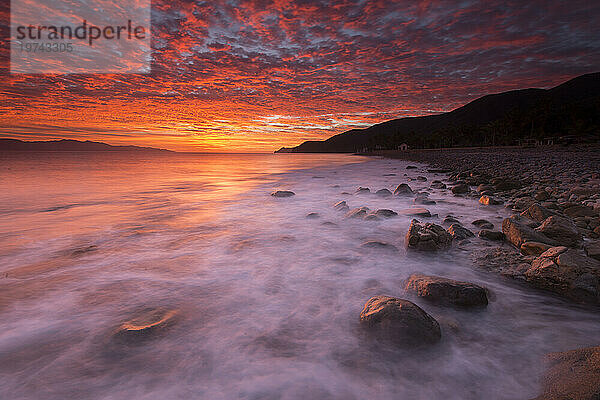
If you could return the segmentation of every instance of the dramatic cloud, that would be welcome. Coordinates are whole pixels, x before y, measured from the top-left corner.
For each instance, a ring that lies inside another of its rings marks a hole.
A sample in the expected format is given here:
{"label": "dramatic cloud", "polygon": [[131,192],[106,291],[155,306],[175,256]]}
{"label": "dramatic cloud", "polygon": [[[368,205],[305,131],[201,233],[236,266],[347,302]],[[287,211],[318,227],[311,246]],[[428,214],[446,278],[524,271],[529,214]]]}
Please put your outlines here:
{"label": "dramatic cloud", "polygon": [[[181,150],[270,151],[284,145],[294,145],[308,139],[321,139],[353,127],[360,127],[393,118],[447,111],[487,93],[527,87],[549,87],[582,73],[595,72],[600,64],[600,30],[595,22],[600,16],[600,4],[589,0],[504,1],[381,1],[295,1],[287,0],[221,1],[153,0],[153,56],[151,75],[8,75],[8,45],[2,44],[3,67],[0,87],[2,136],[28,139],[66,137],[102,140],[111,143],[137,143]],[[2,12],[6,30],[8,9]]]}

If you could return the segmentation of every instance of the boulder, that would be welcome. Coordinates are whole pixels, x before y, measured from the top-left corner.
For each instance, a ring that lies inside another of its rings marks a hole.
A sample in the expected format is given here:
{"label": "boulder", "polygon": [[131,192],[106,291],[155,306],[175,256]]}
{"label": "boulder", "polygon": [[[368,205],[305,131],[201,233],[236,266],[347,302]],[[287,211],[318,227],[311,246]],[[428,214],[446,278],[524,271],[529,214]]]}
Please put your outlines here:
{"label": "boulder", "polygon": [[421,196],[417,196],[413,201],[414,204],[419,205],[432,205],[436,204],[436,201],[428,199],[427,197]]}
{"label": "boulder", "polygon": [[474,237],[474,233],[460,224],[458,223],[454,223],[447,229],[448,233],[452,236],[453,239],[458,241],[466,239],[470,237]]}
{"label": "boulder", "polygon": [[577,217],[594,216],[598,214],[592,207],[581,205],[576,205],[569,207],[564,210],[564,214],[570,217]]}
{"label": "boulder", "polygon": [[547,244],[536,242],[526,242],[521,245],[520,250],[521,250],[521,254],[526,255],[538,256],[542,254],[544,252],[552,247],[552,246]]}
{"label": "boulder", "polygon": [[412,169],[416,169],[419,167],[410,165],[405,168],[408,170]]}
{"label": "boulder", "polygon": [[476,191],[479,193],[486,192],[492,192],[494,189],[494,187],[490,185],[486,184],[481,184],[477,187]]}
{"label": "boulder", "polygon": [[437,343],[441,338],[441,330],[438,322],[418,306],[407,300],[386,296],[375,296],[368,300],[360,314],[360,324],[377,339],[395,344],[409,347]]}
{"label": "boulder", "polygon": [[474,221],[473,220],[472,225],[473,225],[480,228],[491,229],[495,228],[494,227],[494,225],[490,222],[484,219],[479,219]]}
{"label": "boulder", "polygon": [[295,195],[295,193],[291,191],[282,190],[278,190],[271,193],[271,196],[277,197],[279,198],[290,197]]}
{"label": "boulder", "polygon": [[485,205],[497,205],[502,204],[502,201],[496,199],[490,196],[486,195],[482,195],[479,199],[479,203]]}
{"label": "boulder", "polygon": [[316,212],[312,212],[308,214],[307,213],[306,218],[311,219],[315,219],[320,218],[320,214]]}
{"label": "boulder", "polygon": [[435,276],[429,276],[418,274],[412,274],[405,283],[405,289],[415,293],[419,296],[431,301],[436,302],[448,303],[459,306],[486,306],[488,302],[486,291],[483,287],[467,282],[453,280]]}
{"label": "boulder", "polygon": [[536,221],[541,223],[543,221],[547,218],[551,216],[556,215],[555,213],[542,206],[538,204],[533,204],[519,215],[531,220]]}
{"label": "boulder", "polygon": [[544,220],[544,222],[535,230],[541,233],[547,237],[553,239],[558,243],[570,247],[580,247],[583,239],[581,234],[574,223],[569,219],[557,216],[550,216]]}
{"label": "boulder", "polygon": [[505,191],[514,189],[518,189],[521,187],[521,183],[515,180],[507,178],[495,178],[493,179],[492,179],[491,183],[496,191]]}
{"label": "boulder", "polygon": [[414,193],[413,191],[408,184],[403,183],[403,184],[398,185],[394,192],[394,195],[413,195]]}
{"label": "boulder", "polygon": [[504,241],[505,239],[505,234],[501,232],[497,231],[494,231],[486,229],[483,229],[478,232],[478,237],[489,240],[496,241]]}
{"label": "boulder", "polygon": [[434,189],[446,189],[447,187],[443,182],[439,181],[433,181],[430,187]]}
{"label": "boulder", "polygon": [[358,208],[355,208],[347,212],[345,216],[347,218],[362,218],[366,217],[367,213],[370,211],[368,207],[362,207]]}
{"label": "boulder", "polygon": [[459,184],[454,186],[453,186],[451,190],[453,194],[461,194],[468,193],[470,190],[469,186],[466,184]]}
{"label": "boulder", "polygon": [[384,197],[391,196],[392,194],[393,193],[389,190],[384,188],[384,189],[377,190],[375,194],[379,196]]}
{"label": "boulder", "polygon": [[406,248],[427,251],[436,251],[450,247],[452,240],[452,236],[441,226],[431,223],[422,224],[417,220],[413,219],[405,238]]}
{"label": "boulder", "polygon": [[370,193],[370,189],[366,187],[359,187],[356,191],[357,194],[368,193]]}
{"label": "boulder", "polygon": [[599,283],[600,271],[600,262],[585,255],[582,251],[561,246],[551,248],[543,253],[532,262],[531,266],[524,274],[528,281],[539,288],[554,292],[576,301],[586,303],[598,303],[600,299],[600,287]]}
{"label": "boulder", "polygon": [[600,388],[600,346],[578,349],[564,352],[548,354],[546,358],[547,369],[543,383],[543,394],[535,399],[538,400],[595,400],[599,398]]}
{"label": "boulder", "polygon": [[446,216],[442,222],[442,224],[446,225],[450,225],[456,223],[460,223],[460,221],[454,217],[452,216]]}
{"label": "boulder", "polygon": [[339,211],[348,211],[349,209],[349,207],[346,201],[340,201],[334,205],[334,208]]}
{"label": "boulder", "polygon": [[505,235],[507,240],[520,250],[521,245],[526,242],[537,242],[547,244],[554,246],[558,244],[555,240],[549,238],[542,233],[535,230],[528,225],[530,221],[518,215],[514,215],[503,220],[502,227],[502,231]]}
{"label": "boulder", "polygon": [[397,216],[399,214],[398,213],[392,210],[388,209],[378,209],[374,214],[380,217],[388,218]]}
{"label": "boulder", "polygon": [[590,257],[600,261],[600,241],[596,240],[597,241],[592,241],[585,244],[584,247],[586,253],[588,257]]}
{"label": "boulder", "polygon": [[431,215],[430,211],[424,208],[420,208],[416,207],[414,208],[404,209],[398,211],[398,214],[408,216],[416,216],[427,217],[431,217]]}
{"label": "boulder", "polygon": [[427,181],[427,178],[424,176],[417,176],[416,179],[418,181]]}

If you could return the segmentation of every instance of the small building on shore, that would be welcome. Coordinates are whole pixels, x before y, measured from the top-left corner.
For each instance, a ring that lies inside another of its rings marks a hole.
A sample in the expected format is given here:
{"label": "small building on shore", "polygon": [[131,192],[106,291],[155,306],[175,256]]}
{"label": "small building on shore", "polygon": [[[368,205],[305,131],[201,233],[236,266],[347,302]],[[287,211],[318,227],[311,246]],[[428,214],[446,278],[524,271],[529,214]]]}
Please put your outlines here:
{"label": "small building on shore", "polygon": [[404,143],[400,145],[399,145],[397,149],[403,151],[405,151],[409,149],[409,148],[408,144]]}

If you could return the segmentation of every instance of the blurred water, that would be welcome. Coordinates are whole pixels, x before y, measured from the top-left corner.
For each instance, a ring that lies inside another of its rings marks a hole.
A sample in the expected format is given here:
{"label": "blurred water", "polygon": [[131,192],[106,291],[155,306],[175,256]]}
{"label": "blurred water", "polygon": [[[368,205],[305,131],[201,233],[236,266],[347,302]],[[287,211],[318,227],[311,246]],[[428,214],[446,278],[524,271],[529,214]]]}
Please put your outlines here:
{"label": "blurred water", "polygon": [[[406,181],[415,189],[424,189],[443,176],[427,173],[425,169],[406,170],[407,163],[396,160],[375,160],[345,155],[254,155],[33,153],[0,155],[0,377],[0,399],[237,399],[527,399],[538,394],[544,353],[597,344],[600,316],[471,267],[466,246],[455,246],[446,253],[434,255],[407,253],[402,245],[411,217],[369,221],[347,219],[331,205],[344,199],[352,206],[399,210],[412,206],[412,199],[355,193],[357,186],[392,189]],[[443,341],[427,350],[405,351],[371,344],[358,329],[358,315],[367,299],[380,293],[412,299],[441,322]],[[412,272],[429,273],[486,284],[494,298],[486,310],[466,311],[428,304],[402,292],[402,281]],[[116,345],[111,335],[122,322],[154,308],[179,310],[177,323],[154,338],[132,345]],[[480,217],[499,225],[506,212],[502,207],[480,207],[474,200],[454,197],[441,190],[429,191],[438,204],[425,207],[440,216],[428,219],[437,223],[450,212],[466,224]],[[365,240],[381,240],[398,246],[398,253],[359,248]],[[288,199],[269,196],[274,189],[293,190],[297,195]],[[407,181],[418,174],[428,177],[428,182]],[[489,245],[474,238],[471,248]],[[319,219],[305,218],[309,212],[318,212]]]}

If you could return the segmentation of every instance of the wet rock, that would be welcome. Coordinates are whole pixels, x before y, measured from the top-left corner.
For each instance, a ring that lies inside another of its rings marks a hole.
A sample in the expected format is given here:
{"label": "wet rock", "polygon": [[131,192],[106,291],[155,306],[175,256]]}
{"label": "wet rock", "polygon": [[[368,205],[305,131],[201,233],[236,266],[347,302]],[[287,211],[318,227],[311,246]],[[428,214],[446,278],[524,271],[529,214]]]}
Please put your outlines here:
{"label": "wet rock", "polygon": [[515,180],[504,178],[498,177],[500,178],[496,178],[492,179],[491,183],[496,191],[506,191],[515,189],[519,189],[522,186],[521,183]]}
{"label": "wet rock", "polygon": [[561,246],[550,249],[543,253],[532,262],[531,266],[524,274],[528,281],[539,288],[554,292],[579,302],[590,303],[598,303],[600,299],[599,289],[600,262],[585,255],[582,251]]}
{"label": "wet rock", "polygon": [[444,249],[450,247],[452,240],[452,236],[441,226],[431,223],[421,223],[417,220],[413,219],[405,238],[405,243],[408,248],[425,251],[435,251]]}
{"label": "wet rock", "polygon": [[427,178],[424,176],[417,176],[416,179],[418,181],[427,181]]}
{"label": "wet rock", "polygon": [[176,321],[178,314],[177,310],[165,310],[160,309],[147,311],[135,318],[121,324],[116,330],[113,337],[116,341],[133,344],[155,337],[165,330],[173,325]]}
{"label": "wet rock", "polygon": [[503,220],[502,227],[502,231],[505,235],[507,240],[520,250],[521,245],[526,242],[537,242],[556,246],[558,243],[554,240],[535,230],[528,225],[530,221],[518,215],[514,215]]}
{"label": "wet rock", "polygon": [[419,296],[431,301],[438,302],[448,303],[459,306],[486,306],[488,302],[486,291],[483,287],[467,282],[458,281],[435,276],[429,276],[418,274],[413,274],[408,279],[405,286],[406,290],[414,292]]}
{"label": "wet rock", "polygon": [[503,247],[490,248],[472,252],[471,256],[473,263],[476,267],[495,272],[507,277],[525,280],[524,273],[531,267],[531,258],[522,255],[512,248]]}
{"label": "wet rock", "polygon": [[564,214],[570,217],[577,217],[594,216],[598,214],[592,207],[590,207],[582,205],[577,205],[566,208],[564,211]]}
{"label": "wet rock", "polygon": [[367,213],[369,212],[369,208],[367,207],[361,207],[359,208],[355,208],[347,212],[345,216],[347,218],[362,218],[366,217]]}
{"label": "wet rock", "polygon": [[430,187],[434,189],[446,189],[447,187],[444,183],[438,180],[435,180],[431,183]]}
{"label": "wet rock", "polygon": [[479,199],[479,203],[485,205],[497,205],[502,204],[502,202],[490,196],[486,195],[482,195]]}
{"label": "wet rock", "polygon": [[370,193],[370,189],[367,187],[360,187],[356,190],[356,194],[359,194]]}
{"label": "wet rock", "polygon": [[486,184],[481,184],[477,187],[476,191],[479,193],[486,192],[493,192],[494,188],[493,186]]}
{"label": "wet rock", "polygon": [[316,212],[311,212],[306,215],[306,218],[311,219],[316,219],[320,218],[320,214]]}
{"label": "wet rock", "polygon": [[384,197],[391,196],[392,194],[393,193],[389,190],[384,188],[385,189],[382,189],[378,190],[375,194],[379,196]]}
{"label": "wet rock", "polygon": [[531,220],[536,221],[541,223],[543,221],[547,218],[553,215],[557,214],[544,207],[537,204],[533,204],[528,208],[520,214],[522,216]]}
{"label": "wet rock", "polygon": [[445,217],[442,223],[445,225],[450,225],[456,223],[460,223],[460,221],[454,217],[452,216],[449,216]]}
{"label": "wet rock", "polygon": [[536,242],[526,242],[521,245],[520,249],[522,254],[525,255],[539,256],[547,250],[551,248],[552,246],[547,244]]}
{"label": "wet rock", "polygon": [[334,205],[334,209],[338,210],[339,211],[348,211],[349,209],[349,207],[346,201],[340,201]]}
{"label": "wet rock", "polygon": [[483,229],[478,232],[478,237],[488,240],[497,241],[504,241],[505,239],[505,234],[502,232],[489,230],[487,229]]}
{"label": "wet rock", "polygon": [[413,169],[417,169],[418,167],[410,165],[405,168],[408,170]]}
{"label": "wet rock", "polygon": [[490,222],[484,219],[479,219],[474,221],[473,220],[472,225],[473,225],[480,228],[489,229],[493,229],[494,227],[494,225]]}
{"label": "wet rock", "polygon": [[585,252],[587,256],[595,259],[600,261],[600,241],[596,240],[597,241],[592,241],[585,244],[584,247]]}
{"label": "wet rock", "polygon": [[279,198],[290,197],[295,195],[295,193],[291,191],[282,190],[278,190],[276,191],[271,193],[271,196],[277,197]]}
{"label": "wet rock", "polygon": [[381,219],[374,213],[372,212],[370,213],[369,213],[363,218],[368,221],[373,221]]}
{"label": "wet rock", "polygon": [[368,241],[361,244],[361,247],[367,249],[375,249],[391,251],[398,251],[397,247],[391,244],[385,242],[377,241]]}
{"label": "wet rock", "polygon": [[432,205],[436,204],[436,201],[432,200],[431,200],[426,197],[419,196],[413,200],[413,203],[417,205]]}
{"label": "wet rock", "polygon": [[360,314],[360,324],[376,338],[380,340],[393,343],[400,346],[410,346],[432,344],[438,342],[441,338],[441,330],[438,322],[418,306],[407,300],[386,296],[376,296],[368,300]]}
{"label": "wet rock", "polygon": [[535,230],[541,233],[547,237],[553,239],[558,243],[570,247],[581,247],[582,237],[575,225],[571,220],[557,216],[550,216],[544,220],[544,222]]}
{"label": "wet rock", "polygon": [[415,208],[404,209],[398,211],[398,214],[408,216],[416,216],[427,217],[431,217],[431,215],[430,211],[424,208],[419,208],[415,207]]}
{"label": "wet rock", "polygon": [[394,191],[394,195],[413,195],[414,193],[410,186],[404,183],[399,185],[398,186]]}
{"label": "wet rock", "polygon": [[546,358],[547,369],[544,380],[543,387],[543,394],[534,400],[596,400],[600,391],[600,346],[578,349],[564,352],[548,354]]}
{"label": "wet rock", "polygon": [[375,211],[375,215],[386,218],[394,217],[398,215],[399,214],[394,211],[389,209],[377,209],[379,210]]}
{"label": "wet rock", "polygon": [[458,241],[466,239],[470,237],[474,237],[474,233],[460,224],[458,223],[454,223],[447,229],[448,233],[452,236],[453,239]]}
{"label": "wet rock", "polygon": [[470,190],[469,186],[466,184],[458,184],[458,185],[453,186],[451,190],[453,194],[464,194],[469,192]]}

